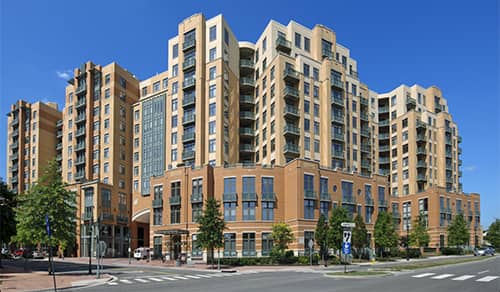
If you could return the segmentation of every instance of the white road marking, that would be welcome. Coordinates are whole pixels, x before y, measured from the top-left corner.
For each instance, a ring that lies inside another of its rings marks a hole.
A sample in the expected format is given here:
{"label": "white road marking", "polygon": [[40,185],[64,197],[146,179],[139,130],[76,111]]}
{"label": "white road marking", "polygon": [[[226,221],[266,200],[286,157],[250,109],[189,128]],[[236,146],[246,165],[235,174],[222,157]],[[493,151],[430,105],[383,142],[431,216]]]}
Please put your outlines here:
{"label": "white road marking", "polygon": [[495,279],[499,278],[499,276],[487,276],[485,277],[484,277],[475,281],[479,282],[489,282]]}
{"label": "white road marking", "polygon": [[483,270],[485,271],[478,272],[478,275],[489,272],[489,270]]}
{"label": "white road marking", "polygon": [[185,275],[185,277],[195,279],[200,279],[200,277],[191,275]]}
{"label": "white road marking", "polygon": [[175,279],[170,277],[161,277],[159,278],[171,281],[176,281],[179,279]]}
{"label": "white road marking", "polygon": [[187,280],[189,278],[187,278],[180,276],[174,276],[174,278],[183,280]]}
{"label": "white road marking", "polygon": [[211,275],[207,275],[197,274],[196,276],[202,277],[205,278],[210,278],[213,276]]}
{"label": "white road marking", "polygon": [[138,278],[137,278],[133,280],[143,283],[149,283],[149,281],[144,279]]}
{"label": "white road marking", "polygon": [[412,277],[417,278],[421,278],[431,276],[436,274],[434,273],[423,273],[425,274],[421,274],[412,276]]}
{"label": "white road marking", "polygon": [[151,278],[147,278],[149,279],[156,282],[163,282],[163,280],[161,279],[150,277]]}
{"label": "white road marking", "polygon": [[475,275],[465,275],[451,279],[457,281],[462,281],[475,277]]}
{"label": "white road marking", "polygon": [[221,273],[217,274],[214,274],[215,277],[224,277],[225,275]]}
{"label": "white road marking", "polygon": [[120,279],[119,281],[126,284],[131,284],[133,283],[129,280],[125,279]]}
{"label": "white road marking", "polygon": [[432,277],[432,279],[443,279],[448,278],[454,276],[454,274],[443,274],[441,275],[437,275],[439,276]]}
{"label": "white road marking", "polygon": [[108,285],[118,285],[118,283],[114,282],[108,282]]}

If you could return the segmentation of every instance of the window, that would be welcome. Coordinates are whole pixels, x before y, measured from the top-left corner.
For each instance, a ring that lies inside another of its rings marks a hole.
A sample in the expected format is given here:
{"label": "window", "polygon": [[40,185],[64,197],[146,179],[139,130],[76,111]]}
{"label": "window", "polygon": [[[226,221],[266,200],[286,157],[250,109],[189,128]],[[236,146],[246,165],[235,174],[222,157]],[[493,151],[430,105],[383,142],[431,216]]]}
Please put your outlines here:
{"label": "window", "polygon": [[310,120],[308,119],[304,119],[304,130],[305,132],[309,132],[310,130]]}
{"label": "window", "polygon": [[225,45],[229,45],[229,34],[227,29],[225,27],[224,29],[224,42],[227,44]]}
{"label": "window", "polygon": [[411,202],[406,202],[404,203],[403,204],[403,230],[411,230]]}
{"label": "window", "polygon": [[210,139],[209,142],[209,153],[213,153],[215,152],[216,144],[216,140],[214,139]]}
{"label": "window", "polygon": [[209,51],[209,60],[210,62],[215,60],[216,58],[216,48],[214,47],[213,49],[212,47]]}
{"label": "window", "polygon": [[274,196],[275,198],[274,189],[274,178],[272,177],[262,177],[262,183],[261,188],[262,186],[261,198],[266,198],[266,201],[262,200],[261,204],[262,208],[262,220],[270,221],[274,220],[274,203],[275,205]]}
{"label": "window", "polygon": [[179,116],[175,115],[173,116],[172,116],[171,120],[171,124],[172,128],[177,127],[178,121],[178,117]]}
{"label": "window", "polygon": [[314,133],[315,135],[319,135],[320,133],[320,126],[319,122],[315,121],[314,120],[313,126],[314,124]]}
{"label": "window", "polygon": [[303,71],[304,77],[309,77],[310,75],[310,66],[307,64],[303,64]]}
{"label": "window", "polygon": [[214,24],[214,26],[210,27],[209,32],[209,41],[213,41],[216,40],[216,34],[217,28]]}
{"label": "window", "polygon": [[142,90],[142,96],[146,96],[148,91],[147,87],[143,87]]}
{"label": "window", "polygon": [[173,82],[172,85],[172,94],[177,94],[178,92],[178,82]]}
{"label": "window", "polygon": [[309,113],[310,111],[310,102],[308,100],[304,100],[304,111],[305,113]]}
{"label": "window", "polygon": [[232,177],[233,178],[224,178],[224,197],[226,196],[230,197],[230,199],[224,200],[224,220],[229,221],[235,221],[236,219],[236,201],[234,200],[236,197],[236,178]]}
{"label": "window", "polygon": [[107,133],[105,134],[104,135],[104,144],[109,144],[109,134]]}
{"label": "window", "polygon": [[176,98],[172,100],[172,102],[171,107],[173,112],[176,111],[177,111],[178,107],[178,99]]}
{"label": "window", "polygon": [[216,132],[216,121],[210,121],[209,124],[209,134],[215,134]]}
{"label": "window", "polygon": [[108,88],[106,89],[105,90],[105,97],[106,99],[110,97],[110,89]]}
{"label": "window", "polygon": [[313,67],[313,78],[315,81],[319,81],[319,69]]}
{"label": "window", "polygon": [[215,116],[216,114],[216,104],[214,103],[210,103],[209,106],[209,116]]}
{"label": "window", "polygon": [[105,119],[104,122],[104,129],[109,129],[110,120],[109,119]]}
{"label": "window", "polygon": [[310,241],[314,242],[314,231],[304,231],[304,253],[305,255],[309,255],[312,251],[309,247],[309,243]]}
{"label": "window", "polygon": [[264,256],[269,256],[271,251],[273,247],[273,241],[271,235],[271,233],[262,233],[262,241],[261,248],[262,246],[261,255]]}
{"label": "window", "polygon": [[216,77],[216,66],[214,66],[210,68],[209,71],[209,78],[210,80],[214,80]]}
{"label": "window", "polygon": [[256,255],[255,248],[255,233],[243,233],[243,256],[254,256]]}
{"label": "window", "polygon": [[295,33],[295,47],[300,48],[301,48],[301,35],[299,33]]}
{"label": "window", "polygon": [[304,150],[306,151],[310,151],[310,137],[305,136],[304,139]]}
{"label": "window", "polygon": [[310,52],[310,39],[306,37],[304,37],[304,50],[308,52]]}
{"label": "window", "polygon": [[313,97],[315,98],[319,98],[319,87],[317,86],[313,86]]}
{"label": "window", "polygon": [[[162,81],[162,88],[165,89],[167,88],[168,83],[168,79],[166,78],[165,77]],[[175,66],[177,66],[176,64]]]}
{"label": "window", "polygon": [[304,82],[304,94],[305,96],[309,96],[310,92],[310,84],[306,82]]}
{"label": "window", "polygon": [[177,161],[177,149],[172,149],[171,152],[171,160],[173,161]]}
{"label": "window", "polygon": [[237,255],[236,252],[236,234],[234,233],[225,233],[224,236],[224,256],[227,257],[233,257]]}
{"label": "window", "polygon": [[160,81],[158,81],[154,83],[153,86],[153,92],[156,92],[160,90]]}
{"label": "window", "polygon": [[104,155],[103,153],[104,158],[109,158],[109,148],[104,148]]}
{"label": "window", "polygon": [[216,97],[216,85],[210,85],[209,90],[209,98],[213,98]]}
{"label": "window", "polygon": [[201,215],[202,215],[202,211],[203,203],[193,203],[192,206],[192,221],[195,222],[196,222]]}
{"label": "window", "polygon": [[[315,204],[314,193],[314,176],[312,175],[304,174],[304,218],[307,219],[314,219],[314,208]],[[310,198],[312,197],[313,199]]]}
{"label": "window", "polygon": [[174,59],[178,57],[178,44],[174,44],[172,50],[172,58]]}

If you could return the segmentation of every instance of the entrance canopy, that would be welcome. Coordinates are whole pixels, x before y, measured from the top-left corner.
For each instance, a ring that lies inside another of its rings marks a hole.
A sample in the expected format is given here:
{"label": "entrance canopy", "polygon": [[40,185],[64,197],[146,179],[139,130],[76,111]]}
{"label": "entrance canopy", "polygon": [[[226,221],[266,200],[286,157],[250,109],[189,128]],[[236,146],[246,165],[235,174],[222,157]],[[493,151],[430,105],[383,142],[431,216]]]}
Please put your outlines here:
{"label": "entrance canopy", "polygon": [[159,230],[155,231],[155,234],[170,235],[188,235],[189,233],[189,231],[188,230],[176,229],[170,229],[166,230]]}

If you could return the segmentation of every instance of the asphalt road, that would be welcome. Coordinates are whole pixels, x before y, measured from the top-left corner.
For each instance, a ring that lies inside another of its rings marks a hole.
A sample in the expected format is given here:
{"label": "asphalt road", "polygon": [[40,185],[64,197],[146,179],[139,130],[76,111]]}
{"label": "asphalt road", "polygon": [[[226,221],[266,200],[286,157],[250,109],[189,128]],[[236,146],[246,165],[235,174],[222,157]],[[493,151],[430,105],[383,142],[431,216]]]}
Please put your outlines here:
{"label": "asphalt road", "polygon": [[369,278],[337,278],[325,277],[323,273],[313,272],[296,272],[222,273],[169,270],[146,269],[139,272],[124,268],[114,281],[102,286],[91,287],[82,289],[82,291],[118,291],[122,292],[131,291],[222,291],[281,291],[291,292],[298,291],[371,291],[394,292],[399,291],[412,292],[451,291],[449,292],[468,291],[480,292],[485,291],[500,292],[500,256],[483,261],[449,266],[417,270],[410,272],[402,272],[389,276]]}

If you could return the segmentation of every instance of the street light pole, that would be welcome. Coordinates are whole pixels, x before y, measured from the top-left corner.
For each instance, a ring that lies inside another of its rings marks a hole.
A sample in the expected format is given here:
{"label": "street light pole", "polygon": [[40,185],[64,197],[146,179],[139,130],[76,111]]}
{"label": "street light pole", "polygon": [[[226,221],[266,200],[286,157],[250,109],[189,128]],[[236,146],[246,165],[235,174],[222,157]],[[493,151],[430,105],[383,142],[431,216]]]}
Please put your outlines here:
{"label": "street light pole", "polygon": [[130,231],[129,229],[128,238],[128,254],[129,262],[127,263],[131,264],[131,236]]}
{"label": "street light pole", "polygon": [[92,212],[91,217],[89,222],[89,226],[88,231],[89,229],[88,249],[89,265],[88,270],[88,274],[91,275],[92,273],[92,247],[91,249],[92,242],[92,238],[93,220],[93,209]]}
{"label": "street light pole", "polygon": [[407,220],[409,220],[407,217],[406,226],[407,235],[406,242],[406,260],[409,261],[409,221]]}

